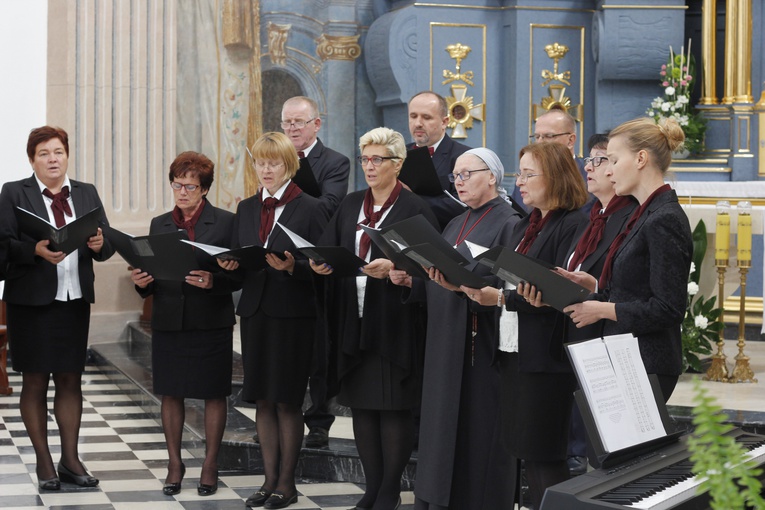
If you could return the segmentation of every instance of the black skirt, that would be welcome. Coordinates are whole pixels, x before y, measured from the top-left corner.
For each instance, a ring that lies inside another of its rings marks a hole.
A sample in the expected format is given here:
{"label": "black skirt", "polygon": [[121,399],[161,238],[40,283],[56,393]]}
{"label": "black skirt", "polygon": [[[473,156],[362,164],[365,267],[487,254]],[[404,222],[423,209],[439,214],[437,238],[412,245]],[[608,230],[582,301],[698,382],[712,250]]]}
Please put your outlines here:
{"label": "black skirt", "polygon": [[152,363],[154,392],[159,395],[177,397],[203,399],[223,398],[231,394],[233,343],[232,337],[233,327],[227,327],[210,330],[168,331],[152,330]]}
{"label": "black skirt", "polygon": [[54,301],[50,304],[41,306],[30,306],[7,303],[7,329],[13,370],[19,372],[38,372],[45,373],[68,372],[82,372],[85,367],[90,313],[90,304],[83,299],[67,301]]}
{"label": "black skirt", "polygon": [[376,410],[400,410],[411,409],[419,405],[421,393],[421,378],[412,375],[400,367],[393,364],[388,360],[379,355],[367,352],[363,352],[359,364],[349,371],[340,382],[340,389],[337,399],[340,404],[353,408]]}
{"label": "black skirt", "polygon": [[243,369],[244,373],[242,400],[253,403],[259,400],[302,406],[305,397],[310,370],[314,340],[315,322],[314,318],[279,318],[266,316],[262,311],[258,311],[252,317],[241,317],[241,337]]}
{"label": "black skirt", "polygon": [[518,353],[500,353],[501,391],[500,396],[503,437],[508,453],[518,458],[534,461],[557,461],[566,459],[567,453],[569,424],[574,392],[577,387],[574,373],[529,373],[519,371]]}

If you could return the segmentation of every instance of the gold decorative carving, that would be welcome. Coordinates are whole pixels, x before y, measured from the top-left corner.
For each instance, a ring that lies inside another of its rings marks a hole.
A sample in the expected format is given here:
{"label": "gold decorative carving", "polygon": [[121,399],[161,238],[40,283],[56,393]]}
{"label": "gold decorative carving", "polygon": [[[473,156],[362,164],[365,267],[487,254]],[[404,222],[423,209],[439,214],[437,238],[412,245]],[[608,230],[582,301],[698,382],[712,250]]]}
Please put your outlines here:
{"label": "gold decorative carving", "polygon": [[571,75],[570,71],[559,72],[559,61],[565,57],[569,50],[567,46],[556,43],[546,45],[544,49],[547,54],[553,61],[553,71],[546,70],[542,70],[542,76],[546,80],[540,85],[544,87],[552,81],[559,81],[569,86],[571,85],[570,81]]}
{"label": "gold decorative carving", "polygon": [[473,128],[473,119],[483,121],[485,116],[485,105],[481,104],[473,105],[473,98],[467,95],[467,86],[460,84],[453,84],[451,87],[452,96],[445,98],[448,104],[449,118],[448,127],[453,129],[451,137],[457,139],[463,139],[467,138],[467,134],[466,130]]}
{"label": "gold decorative carving", "polygon": [[317,44],[316,52],[322,61],[331,60],[347,60],[352,61],[358,58],[361,54],[361,48],[358,43],[359,35],[351,36],[336,36],[323,34],[316,40]]}
{"label": "gold decorative carving", "polygon": [[243,58],[247,58],[253,49],[253,41],[256,40],[253,36],[253,20],[250,0],[224,0],[222,7],[222,29],[224,47],[230,51],[239,52]]}
{"label": "gold decorative carving", "polygon": [[285,46],[292,24],[277,24],[269,21],[267,27],[269,54],[272,64],[283,67],[286,63],[286,53]]}
{"label": "gold decorative carving", "polygon": [[533,105],[534,109],[533,116],[535,120],[547,111],[557,109],[567,112],[579,122],[583,121],[583,107],[581,104],[577,105],[572,104],[572,100],[565,95],[566,87],[562,85],[555,84],[548,87],[549,96],[542,98],[541,103]]}
{"label": "gold decorative carving", "polygon": [[441,84],[444,85],[457,81],[462,81],[471,86],[474,86],[473,79],[474,75],[473,71],[466,71],[465,73],[461,73],[461,63],[472,50],[469,46],[458,43],[454,44],[451,44],[446,47],[446,51],[449,53],[450,57],[456,60],[456,73],[454,73],[449,70],[443,70],[442,75],[445,79]]}

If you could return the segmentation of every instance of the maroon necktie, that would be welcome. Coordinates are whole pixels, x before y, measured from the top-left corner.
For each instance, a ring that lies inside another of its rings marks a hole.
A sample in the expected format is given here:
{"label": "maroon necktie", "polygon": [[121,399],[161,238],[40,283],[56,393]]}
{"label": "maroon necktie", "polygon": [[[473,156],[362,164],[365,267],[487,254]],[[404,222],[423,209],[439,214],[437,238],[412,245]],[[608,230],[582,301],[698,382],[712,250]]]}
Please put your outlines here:
{"label": "maroon necktie", "polygon": [[428,149],[429,153],[431,157],[434,155],[435,148],[433,146],[429,146]]}
{"label": "maroon necktie", "polygon": [[275,213],[275,209],[280,206],[286,205],[299,195],[302,191],[294,182],[290,182],[279,201],[273,197],[265,198],[262,202],[260,213],[261,217],[261,222],[259,232],[260,240],[264,245],[274,225]]}
{"label": "maroon necktie", "polygon": [[69,193],[69,186],[64,186],[59,193],[54,194],[47,188],[42,191],[43,195],[51,199],[52,203],[51,208],[53,212],[55,222],[58,229],[66,224],[66,222],[64,215],[72,217],[73,213],[68,203]]}
{"label": "maroon necktie", "polygon": [[304,151],[298,151],[297,154],[300,159],[304,159],[305,158],[305,154]]}

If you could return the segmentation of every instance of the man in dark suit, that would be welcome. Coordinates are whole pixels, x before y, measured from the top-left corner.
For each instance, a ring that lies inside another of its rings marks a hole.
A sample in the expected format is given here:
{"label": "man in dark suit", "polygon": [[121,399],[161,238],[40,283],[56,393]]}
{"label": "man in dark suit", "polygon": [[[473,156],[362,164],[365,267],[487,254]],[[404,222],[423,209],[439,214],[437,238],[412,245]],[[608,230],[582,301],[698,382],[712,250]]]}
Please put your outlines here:
{"label": "man in dark suit", "polygon": [[[338,152],[324,146],[317,136],[322,124],[317,104],[313,99],[303,96],[294,96],[283,103],[281,118],[281,127],[292,142],[300,158],[306,158],[322,193],[318,198],[327,218],[331,217],[347,193],[350,168],[350,160]],[[329,430],[335,418],[328,410],[327,395],[327,371],[328,353],[326,343],[318,334],[314,349],[314,362],[309,384],[312,405],[304,414],[304,421],[309,430],[306,440],[306,447],[317,448],[328,446]]]}
{"label": "man in dark suit", "polygon": [[309,164],[321,191],[319,199],[328,217],[332,216],[340,203],[347,193],[350,168],[350,161],[346,156],[325,146],[317,136],[322,123],[318,110],[318,105],[313,99],[303,96],[296,96],[287,100],[283,105],[281,116],[281,126],[284,132],[291,140],[300,158],[306,158]]}
{"label": "man in dark suit", "polygon": [[[449,116],[447,103],[443,97],[431,91],[423,91],[413,95],[408,104],[409,129],[414,142],[406,148],[411,149],[418,147],[428,147],[431,151],[432,160],[443,189],[455,194],[454,185],[447,179],[454,167],[457,158],[471,148],[451,139],[446,133]],[[428,196],[420,195],[430,206],[437,218],[442,229],[447,225],[452,218],[464,212],[465,208],[444,194],[437,196]]]}

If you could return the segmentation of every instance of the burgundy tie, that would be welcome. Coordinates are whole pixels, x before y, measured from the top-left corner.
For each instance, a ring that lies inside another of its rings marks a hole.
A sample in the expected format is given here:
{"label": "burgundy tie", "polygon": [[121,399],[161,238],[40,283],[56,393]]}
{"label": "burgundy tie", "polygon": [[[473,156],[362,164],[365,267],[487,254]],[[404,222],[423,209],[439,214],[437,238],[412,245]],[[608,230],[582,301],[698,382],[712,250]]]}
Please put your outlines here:
{"label": "burgundy tie", "polygon": [[429,146],[428,149],[429,153],[431,157],[434,155],[435,148],[433,146]]}
{"label": "burgundy tie", "polygon": [[299,158],[301,159],[305,158],[305,154],[304,151],[298,151],[297,153]]}
{"label": "burgundy tie", "polygon": [[64,215],[72,217],[73,213],[68,203],[69,191],[69,186],[64,186],[59,193],[54,194],[47,188],[42,191],[43,195],[49,198],[53,201],[51,208],[53,212],[55,222],[58,229],[66,224],[66,222]]}

